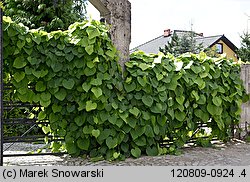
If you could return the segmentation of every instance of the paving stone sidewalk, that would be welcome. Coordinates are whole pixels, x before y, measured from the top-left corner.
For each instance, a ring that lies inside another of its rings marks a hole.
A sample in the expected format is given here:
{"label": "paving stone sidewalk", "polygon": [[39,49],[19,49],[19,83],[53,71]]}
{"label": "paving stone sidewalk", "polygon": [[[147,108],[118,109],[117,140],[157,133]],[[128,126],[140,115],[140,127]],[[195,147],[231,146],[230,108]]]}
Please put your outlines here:
{"label": "paving stone sidewalk", "polygon": [[[199,148],[201,147],[187,148],[183,149],[183,154],[179,156],[169,155],[159,156],[153,157],[145,156],[135,159],[130,158],[123,161],[118,162],[100,161],[94,163],[87,159],[76,158],[72,158],[67,155],[61,156],[51,156],[53,155],[46,156],[12,157],[4,157],[4,166],[216,166],[250,166],[250,143],[238,142],[234,142],[228,144],[213,148]],[[15,150],[11,152],[16,152]]]}

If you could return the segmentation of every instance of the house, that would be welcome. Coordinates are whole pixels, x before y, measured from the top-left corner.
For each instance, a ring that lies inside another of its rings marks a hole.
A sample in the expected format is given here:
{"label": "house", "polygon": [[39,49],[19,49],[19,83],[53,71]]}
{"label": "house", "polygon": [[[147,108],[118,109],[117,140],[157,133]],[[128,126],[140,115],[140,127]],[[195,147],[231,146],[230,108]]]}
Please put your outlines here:
{"label": "house", "polygon": [[[216,50],[217,54],[222,54],[226,53],[226,57],[229,59],[233,59],[234,61],[238,61],[238,58],[236,54],[237,47],[224,35],[220,35],[204,37],[202,33],[196,33],[195,32],[194,37],[196,41],[196,44],[201,44],[205,49],[207,48],[211,48],[212,50]],[[186,31],[178,30],[171,31],[170,29],[166,29],[165,31],[164,29],[164,34],[134,48],[130,50],[130,54],[131,53],[137,50],[141,50],[145,52],[146,53],[153,53],[157,54],[159,52],[159,48],[164,48],[167,43],[171,40],[171,37],[175,32],[179,38],[185,34],[190,33],[190,31]]]}

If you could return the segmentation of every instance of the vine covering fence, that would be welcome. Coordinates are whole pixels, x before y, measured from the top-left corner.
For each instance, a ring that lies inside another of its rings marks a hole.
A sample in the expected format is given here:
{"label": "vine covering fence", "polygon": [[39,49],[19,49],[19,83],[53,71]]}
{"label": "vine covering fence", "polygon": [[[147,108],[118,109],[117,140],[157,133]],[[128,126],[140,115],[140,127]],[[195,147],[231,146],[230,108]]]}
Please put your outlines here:
{"label": "vine covering fence", "polygon": [[[202,53],[197,55],[191,54],[186,54],[176,57],[169,55],[147,55],[141,51],[132,54],[123,74],[118,63],[118,52],[111,42],[107,27],[98,21],[87,21],[71,25],[67,31],[58,31],[49,33],[37,30],[30,30],[22,25],[12,22],[10,18],[4,16],[3,27],[3,45],[4,55],[1,67],[3,75],[1,82],[2,87],[4,83],[5,90],[1,89],[1,95],[3,94],[1,118],[1,134],[3,134],[3,124],[10,122],[15,123],[17,119],[4,117],[5,112],[15,111],[20,112],[17,116],[23,116],[18,121],[41,126],[43,132],[52,139],[51,146],[53,152],[67,151],[70,155],[77,156],[86,154],[93,158],[112,160],[121,160],[127,157],[139,157],[143,155],[149,155],[174,154],[188,142],[207,147],[213,139],[225,141],[233,137],[235,127],[240,123],[241,103],[248,100],[240,76],[240,66],[224,58],[211,58]],[[4,136],[1,140],[1,151],[3,142],[7,141]],[[18,138],[12,138],[13,143]],[[45,137],[40,135],[39,140]],[[12,116],[12,113],[5,116]]]}

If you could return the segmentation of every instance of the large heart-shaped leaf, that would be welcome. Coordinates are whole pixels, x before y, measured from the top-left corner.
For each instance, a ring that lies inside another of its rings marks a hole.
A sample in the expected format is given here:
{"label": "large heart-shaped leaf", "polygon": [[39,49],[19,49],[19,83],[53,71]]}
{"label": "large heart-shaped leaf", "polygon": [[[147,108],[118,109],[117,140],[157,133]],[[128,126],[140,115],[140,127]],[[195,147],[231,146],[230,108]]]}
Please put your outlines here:
{"label": "large heart-shaped leaf", "polygon": [[221,106],[222,102],[222,99],[219,97],[215,96],[215,98],[214,96],[212,100],[213,102],[216,106]]}
{"label": "large heart-shaped leaf", "polygon": [[93,129],[95,130],[92,130],[92,134],[96,139],[100,134],[100,130],[96,129],[98,130]]}
{"label": "large heart-shaped leaf", "polygon": [[79,138],[77,141],[77,146],[82,150],[88,150],[90,145],[90,140],[88,138],[84,138],[83,140],[83,138]]}
{"label": "large heart-shaped leaf", "polygon": [[108,137],[106,140],[106,145],[107,145],[109,149],[115,148],[117,146],[118,142],[117,138]]}
{"label": "large heart-shaped leaf", "polygon": [[65,79],[62,81],[62,84],[65,88],[70,90],[71,89],[74,87],[75,83],[74,79],[67,79],[69,80]]}
{"label": "large heart-shaped leaf", "polygon": [[175,114],[175,118],[179,121],[184,121],[184,120],[186,116],[186,114],[185,113],[180,111],[176,111]]}
{"label": "large heart-shaped leaf", "polygon": [[66,98],[67,94],[67,91],[65,89],[61,89],[56,93],[54,94],[57,99],[61,101],[62,101]]}
{"label": "large heart-shaped leaf", "polygon": [[142,95],[142,101],[146,106],[151,107],[153,103],[153,99],[152,96],[148,95],[144,95],[143,97]]}
{"label": "large heart-shaped leaf", "polygon": [[17,57],[14,61],[13,66],[14,67],[19,69],[22,68],[26,66],[27,62],[22,56]]}
{"label": "large heart-shaped leaf", "polygon": [[155,146],[152,147],[148,146],[146,150],[147,155],[152,156],[157,156],[159,153],[158,148]]}
{"label": "large heart-shaped leaf", "polygon": [[24,79],[25,75],[25,73],[23,72],[16,72],[14,75],[14,79],[18,82],[19,82]]}
{"label": "large heart-shaped leaf", "polygon": [[86,104],[86,111],[88,112],[92,110],[95,110],[97,108],[97,104],[96,103],[91,101],[87,101]]}
{"label": "large heart-shaped leaf", "polygon": [[137,147],[133,149],[131,149],[131,152],[132,156],[136,157],[134,158],[139,158],[141,155],[141,150]]}
{"label": "large heart-shaped leaf", "polygon": [[99,98],[102,94],[102,89],[98,87],[93,87],[91,90],[94,94],[96,98]]}
{"label": "large heart-shaped leaf", "polygon": [[138,108],[134,107],[130,109],[129,108],[129,112],[135,116],[138,117],[139,113],[140,115],[140,110]]}

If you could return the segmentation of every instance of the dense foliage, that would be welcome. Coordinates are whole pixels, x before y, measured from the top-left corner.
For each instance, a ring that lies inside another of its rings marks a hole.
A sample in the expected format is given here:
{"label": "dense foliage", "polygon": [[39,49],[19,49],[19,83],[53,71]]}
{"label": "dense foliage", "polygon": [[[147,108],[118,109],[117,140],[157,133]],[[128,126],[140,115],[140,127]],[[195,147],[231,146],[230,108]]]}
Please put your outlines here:
{"label": "dense foliage", "polygon": [[247,62],[249,62],[250,60],[250,34],[248,33],[244,33],[241,37],[241,48],[237,51],[238,57],[240,57],[242,61]]}
{"label": "dense foliage", "polygon": [[[169,153],[173,153],[187,142],[195,137],[207,135],[207,139],[195,140],[199,144],[207,144],[212,138],[216,137],[222,140],[227,140],[231,134],[231,125],[237,124],[240,119],[240,110],[242,99],[248,99],[239,76],[240,66],[229,61],[224,58],[216,59],[208,57],[203,53],[198,55],[188,54],[177,57],[170,55],[146,55],[141,52],[137,52],[132,55],[130,61],[126,63],[126,70],[123,77],[118,62],[118,54],[110,39],[108,31],[104,25],[96,21],[77,23],[71,25],[67,31],[57,31],[49,33],[37,30],[30,30],[23,26],[15,24],[10,18],[4,17],[4,62],[5,82],[10,82],[14,84],[15,98],[25,102],[37,103],[45,108],[38,116],[39,121],[49,121],[51,125],[43,127],[43,131],[54,136],[61,136],[65,139],[63,143],[52,142],[53,152],[62,149],[65,143],[66,150],[72,155],[80,155],[84,153],[99,159],[105,158],[109,160],[122,159],[129,156],[138,157],[143,154],[154,155]],[[163,140],[168,140],[168,146],[161,147]],[[204,130],[206,126],[211,129],[211,133]]]}
{"label": "dense foliage", "polygon": [[70,24],[80,20],[84,19],[85,15],[85,10],[86,0],[59,0],[61,1],[55,0],[5,0],[4,3],[5,9],[4,14],[11,17],[14,20],[19,23],[22,23],[27,26],[31,28],[41,28],[47,31],[57,30],[59,29],[66,30]]}

